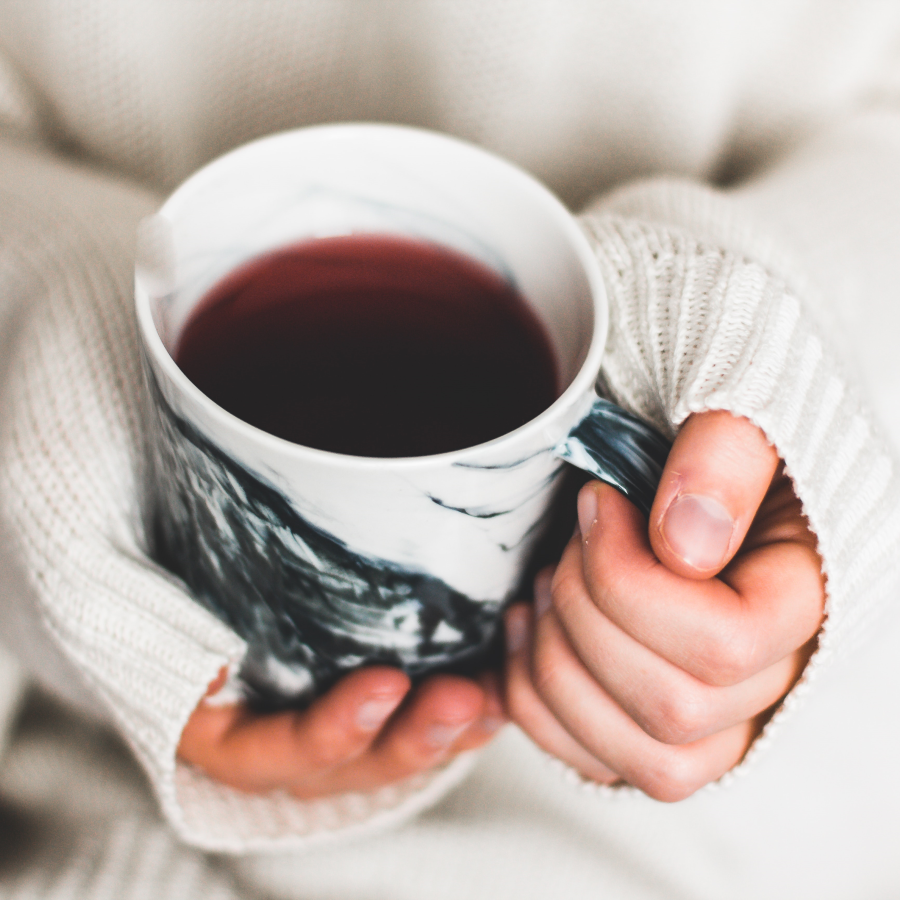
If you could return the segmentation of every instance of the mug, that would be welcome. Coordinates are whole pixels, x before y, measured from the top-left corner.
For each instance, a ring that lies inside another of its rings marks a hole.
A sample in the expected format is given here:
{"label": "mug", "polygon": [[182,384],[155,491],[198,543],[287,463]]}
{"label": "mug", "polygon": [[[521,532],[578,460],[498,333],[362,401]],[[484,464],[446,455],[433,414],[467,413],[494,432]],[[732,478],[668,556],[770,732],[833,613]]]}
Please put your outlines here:
{"label": "mug", "polygon": [[[648,513],[670,445],[656,431],[595,393],[607,329],[607,303],[599,269],[586,237],[565,207],[534,178],[505,160],[455,138],[407,127],[372,124],[340,124],[287,131],[245,145],[208,164],[183,183],[142,230],[136,275],[136,305],[152,422],[151,509],[156,556],[208,607],[248,643],[239,679],[249,702],[267,708],[303,706],[351,669],[370,664],[398,665],[415,679],[434,671],[476,671],[495,645],[504,609],[547,522],[567,461],[608,482]],[[482,444],[430,456],[378,459],[345,455],[293,444],[240,420],[209,399],[186,377],[174,360],[179,338],[197,305],[222,279],[249,261],[297,242],[355,234],[395,236],[436,245],[478,261],[519,291],[546,328],[564,387],[555,402],[525,425]]]}

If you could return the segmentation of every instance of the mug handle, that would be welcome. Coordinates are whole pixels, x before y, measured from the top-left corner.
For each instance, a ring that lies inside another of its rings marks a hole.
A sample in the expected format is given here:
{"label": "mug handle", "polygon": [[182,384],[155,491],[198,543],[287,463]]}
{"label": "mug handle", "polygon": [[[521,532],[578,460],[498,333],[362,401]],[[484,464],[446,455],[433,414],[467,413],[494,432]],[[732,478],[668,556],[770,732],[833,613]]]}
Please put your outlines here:
{"label": "mug handle", "polygon": [[648,517],[670,448],[671,442],[650,425],[610,401],[596,395],[588,412],[561,443],[554,448],[554,455],[584,470],[619,490]]}

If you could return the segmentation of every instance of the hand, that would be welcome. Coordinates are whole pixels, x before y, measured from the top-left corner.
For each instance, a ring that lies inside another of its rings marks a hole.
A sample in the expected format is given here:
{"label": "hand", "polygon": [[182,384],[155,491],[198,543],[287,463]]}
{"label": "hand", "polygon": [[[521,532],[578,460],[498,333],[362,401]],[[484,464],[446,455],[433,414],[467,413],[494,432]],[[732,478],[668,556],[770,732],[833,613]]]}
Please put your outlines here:
{"label": "hand", "polygon": [[[347,792],[368,792],[433,768],[457,754],[484,745],[505,720],[495,678],[488,673],[479,683],[456,676],[436,675],[411,690],[409,678],[397,669],[375,667],[352,672],[305,710],[262,715],[250,711],[243,705],[216,706],[204,700],[194,711],[183,732],[177,755],[222,783],[245,792],[262,793],[280,788],[303,800]],[[213,695],[224,681],[224,672],[209,688]]]}
{"label": "hand", "polygon": [[722,411],[691,416],[674,442],[648,522],[619,492],[597,481],[584,486],[578,499],[579,525],[555,572],[546,569],[536,578],[534,610],[521,603],[508,610],[505,702],[513,720],[541,746],[589,779],[606,784],[623,781],[662,801],[679,800],[724,774],[741,760],[769,715],[798,679],[814,649],[823,614],[825,591],[816,542],[774,448],[753,424]]}

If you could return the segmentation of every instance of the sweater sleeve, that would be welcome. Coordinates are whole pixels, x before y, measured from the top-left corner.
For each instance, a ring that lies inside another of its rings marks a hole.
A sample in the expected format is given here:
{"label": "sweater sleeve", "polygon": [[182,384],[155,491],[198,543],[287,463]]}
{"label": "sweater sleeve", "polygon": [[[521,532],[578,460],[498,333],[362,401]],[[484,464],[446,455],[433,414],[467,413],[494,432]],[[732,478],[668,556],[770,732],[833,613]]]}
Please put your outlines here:
{"label": "sweater sleeve", "polygon": [[[154,210],[159,200],[132,185],[48,155],[33,139],[23,135],[0,142],[0,333],[4,346],[0,376],[0,524],[5,535],[3,638],[34,675],[60,694],[114,722],[145,768],[167,818],[186,841],[212,850],[231,851],[302,846],[397,823],[438,799],[469,767],[465,757],[432,774],[373,793],[302,803],[285,795],[249,796],[227,789],[176,760],[176,750],[184,724],[221,668],[241,662],[244,642],[190,598],[181,584],[147,557],[140,490],[145,476],[144,421],[141,413],[139,352],[133,314],[133,239],[138,219]],[[13,568],[22,578],[5,577]]]}
{"label": "sweater sleeve", "polygon": [[893,344],[900,329],[896,292],[900,279],[900,168],[900,104],[880,101],[857,110],[823,132],[778,165],[725,191],[672,179],[657,179],[628,186],[599,201],[582,219],[599,257],[610,296],[611,325],[602,378],[612,397],[673,434],[690,413],[720,408],[750,419],[762,429],[781,455],[817,539],[826,578],[826,615],[815,657],[736,772],[745,769],[812,685],[821,669],[863,640],[876,626],[887,604],[897,602],[900,573],[900,486],[897,449],[900,423],[895,397],[900,373]]}

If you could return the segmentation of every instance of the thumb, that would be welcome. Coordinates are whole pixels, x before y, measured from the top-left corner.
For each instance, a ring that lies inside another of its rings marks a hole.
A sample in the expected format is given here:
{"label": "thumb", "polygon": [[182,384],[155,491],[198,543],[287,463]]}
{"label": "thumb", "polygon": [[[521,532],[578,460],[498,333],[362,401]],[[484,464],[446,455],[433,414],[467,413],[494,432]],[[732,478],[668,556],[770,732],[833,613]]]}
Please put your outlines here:
{"label": "thumb", "polygon": [[650,541],[657,558],[671,571],[690,578],[709,578],[718,573],[731,559],[741,545],[779,465],[778,455],[761,430],[747,419],[734,416],[723,410],[691,415],[678,435],[667,460],[650,515]]}

